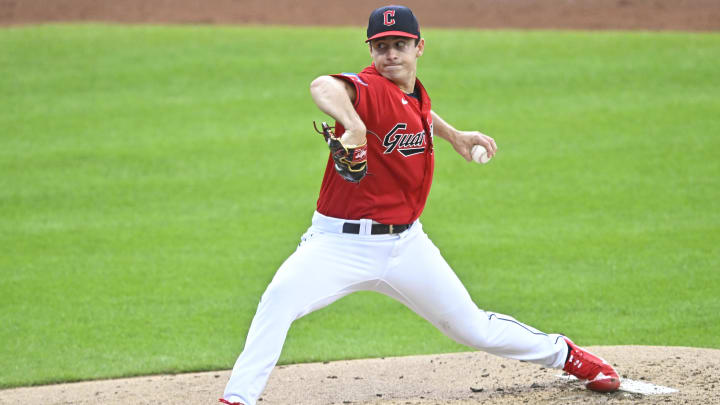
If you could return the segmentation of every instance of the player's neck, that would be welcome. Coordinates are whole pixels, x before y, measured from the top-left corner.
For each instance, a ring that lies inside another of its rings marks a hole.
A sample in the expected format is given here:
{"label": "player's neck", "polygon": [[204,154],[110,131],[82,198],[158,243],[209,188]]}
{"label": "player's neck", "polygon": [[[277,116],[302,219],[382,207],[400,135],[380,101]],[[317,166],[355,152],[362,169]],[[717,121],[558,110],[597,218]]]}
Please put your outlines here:
{"label": "player's neck", "polygon": [[407,78],[401,79],[391,80],[405,93],[413,93],[415,88],[416,79],[416,75],[413,71],[413,73],[409,74]]}

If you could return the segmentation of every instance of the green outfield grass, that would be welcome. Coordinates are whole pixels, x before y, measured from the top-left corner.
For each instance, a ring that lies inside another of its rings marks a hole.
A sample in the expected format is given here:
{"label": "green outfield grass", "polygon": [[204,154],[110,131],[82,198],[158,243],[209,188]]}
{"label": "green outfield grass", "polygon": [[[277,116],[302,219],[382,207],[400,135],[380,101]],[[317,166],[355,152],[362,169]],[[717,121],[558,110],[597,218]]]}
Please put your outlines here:
{"label": "green outfield grass", "polygon": [[[294,249],[313,212],[328,151],[310,122],[324,118],[309,98],[308,83],[319,74],[361,70],[369,61],[362,29],[168,27],[82,25],[3,28],[0,37],[0,387],[155,373],[230,368],[239,354],[258,300],[277,267]],[[435,111],[461,129],[480,129],[496,138],[501,153],[486,166],[465,163],[446,142],[438,140],[436,179],[422,222],[481,308],[509,314],[544,331],[566,333],[582,345],[674,345],[720,348],[720,34],[657,33],[491,32],[428,29],[426,53],[420,61],[420,75],[433,99]],[[468,350],[452,342],[398,303],[373,293],[358,293],[293,324],[281,363]]]}

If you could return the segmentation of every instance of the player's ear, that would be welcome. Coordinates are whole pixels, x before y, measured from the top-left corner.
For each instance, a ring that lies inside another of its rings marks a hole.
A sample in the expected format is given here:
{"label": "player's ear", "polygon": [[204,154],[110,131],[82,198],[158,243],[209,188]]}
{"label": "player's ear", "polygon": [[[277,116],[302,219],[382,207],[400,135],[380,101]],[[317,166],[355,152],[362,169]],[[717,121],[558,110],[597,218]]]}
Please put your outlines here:
{"label": "player's ear", "polygon": [[424,38],[420,38],[418,43],[416,47],[417,51],[416,52],[416,56],[419,57],[423,55],[425,43]]}

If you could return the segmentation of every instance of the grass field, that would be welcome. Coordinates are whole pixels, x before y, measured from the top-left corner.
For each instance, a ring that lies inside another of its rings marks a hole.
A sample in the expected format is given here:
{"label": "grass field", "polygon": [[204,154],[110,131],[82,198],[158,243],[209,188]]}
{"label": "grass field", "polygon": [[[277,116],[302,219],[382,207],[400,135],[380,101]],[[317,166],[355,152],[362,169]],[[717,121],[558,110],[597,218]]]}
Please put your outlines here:
{"label": "grass field", "polygon": [[[308,85],[319,74],[360,70],[369,62],[362,29],[101,26],[101,25],[4,28],[0,37],[0,387],[153,373],[230,368],[239,352],[259,298],[278,265],[294,250],[313,210],[328,152],[310,122],[324,118],[309,98]],[[446,142],[438,141],[436,178],[422,222],[481,308],[506,313],[543,330],[568,334],[581,344],[679,345],[720,348],[720,171],[720,35],[676,33],[601,33],[426,30],[427,48],[418,68],[438,113],[461,129],[479,129],[497,138],[501,153],[486,166],[465,163]],[[396,302],[373,293],[358,293],[293,324],[281,363],[464,350]]]}

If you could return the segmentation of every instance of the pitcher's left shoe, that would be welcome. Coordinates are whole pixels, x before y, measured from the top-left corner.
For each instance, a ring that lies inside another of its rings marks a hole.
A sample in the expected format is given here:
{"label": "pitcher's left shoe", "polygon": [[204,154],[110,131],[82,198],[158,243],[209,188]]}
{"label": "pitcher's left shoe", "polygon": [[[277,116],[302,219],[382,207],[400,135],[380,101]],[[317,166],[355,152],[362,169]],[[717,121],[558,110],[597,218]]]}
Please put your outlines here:
{"label": "pitcher's left shoe", "polygon": [[564,338],[569,348],[569,352],[567,360],[563,370],[581,380],[586,380],[585,384],[588,389],[599,392],[612,392],[617,390],[620,385],[620,379],[617,373],[611,365],[601,358],[577,346],[571,340]]}

